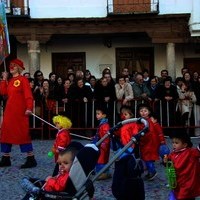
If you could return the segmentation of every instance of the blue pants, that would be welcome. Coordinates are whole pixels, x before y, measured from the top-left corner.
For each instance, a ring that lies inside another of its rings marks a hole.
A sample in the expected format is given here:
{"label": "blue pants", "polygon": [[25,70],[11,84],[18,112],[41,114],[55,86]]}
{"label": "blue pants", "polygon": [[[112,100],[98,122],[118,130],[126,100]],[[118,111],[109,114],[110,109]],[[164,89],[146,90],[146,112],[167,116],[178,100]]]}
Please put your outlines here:
{"label": "blue pants", "polygon": [[[21,152],[24,153],[33,151],[32,143],[27,143],[29,144],[21,144],[19,145],[20,147]],[[6,153],[10,153],[12,148],[12,144],[5,143],[1,143],[1,152]]]}
{"label": "blue pants", "polygon": [[155,161],[145,161],[145,162],[148,172],[153,174],[156,173],[154,162]]}
{"label": "blue pants", "polygon": [[[99,164],[97,163],[95,167],[95,170],[97,174],[106,164]],[[109,167],[108,169],[103,172],[105,173],[109,173]]]}

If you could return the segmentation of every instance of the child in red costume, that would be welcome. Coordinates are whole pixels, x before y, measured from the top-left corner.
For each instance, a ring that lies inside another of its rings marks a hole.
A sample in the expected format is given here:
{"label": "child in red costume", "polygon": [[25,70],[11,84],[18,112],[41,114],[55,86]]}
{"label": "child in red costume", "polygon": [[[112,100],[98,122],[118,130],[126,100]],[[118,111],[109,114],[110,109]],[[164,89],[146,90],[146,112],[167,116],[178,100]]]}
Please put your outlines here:
{"label": "child in red costume", "polygon": [[58,130],[55,141],[54,142],[52,149],[52,151],[48,153],[48,154],[50,157],[53,153],[55,157],[55,162],[57,162],[59,152],[64,150],[69,144],[71,142],[71,138],[69,130],[71,128],[72,124],[71,120],[65,116],[59,115],[53,117],[53,122]]}
{"label": "child in red costume", "polygon": [[40,192],[39,192],[41,189],[48,192],[62,192],[66,191],[68,186],[70,173],[70,170],[73,164],[73,162],[78,153],[83,147],[84,146],[80,143],[76,142],[71,142],[65,150],[59,152],[58,158],[57,162],[59,166],[59,170],[57,175],[53,176],[49,176],[44,180],[36,179],[38,178],[25,177],[22,179],[21,184],[23,188],[28,193],[24,196],[23,200],[36,199],[40,199],[39,196]]}
{"label": "child in red costume", "polygon": [[55,141],[54,142],[53,146],[51,150],[48,154],[49,157],[53,157],[54,156],[56,164],[56,165],[53,172],[53,176],[57,175],[59,168],[58,164],[57,163],[58,156],[59,152],[65,150],[66,147],[70,144],[71,140],[71,138],[69,130],[71,128],[72,124],[71,120],[65,116],[61,115],[58,115],[53,117],[53,122],[58,130]]}
{"label": "child in red costume", "polygon": [[176,179],[177,185],[175,189],[174,188],[174,193],[177,200],[194,200],[196,196],[197,197],[200,196],[200,145],[196,148],[192,148],[193,145],[188,134],[187,133],[185,129],[179,129],[171,136],[172,140],[173,150],[168,156],[164,158],[164,162],[166,163],[168,159],[172,161],[173,162],[176,173]]}
{"label": "child in red costume", "polygon": [[[147,120],[149,125],[149,129],[147,133],[142,137],[140,139],[139,144],[141,156],[141,159],[145,162],[148,172],[145,176],[147,179],[148,180],[153,180],[154,178],[157,174],[154,163],[156,161],[154,160],[159,160],[159,152],[160,142],[159,137],[154,127],[154,123],[152,121],[150,117],[151,115],[151,110],[149,106],[145,104],[140,104],[138,110],[139,116]],[[141,129],[143,128],[142,126]]]}
{"label": "child in red costume", "polygon": [[[170,153],[170,149],[169,148],[166,144],[166,141],[164,135],[163,129],[159,123],[158,122],[157,117],[153,112],[151,115],[151,120],[153,123],[155,132],[158,134],[159,142],[160,142],[159,149],[159,154],[161,158],[163,161],[164,156],[169,154]],[[162,160],[161,165],[162,164],[164,164]]]}
{"label": "child in red costume", "polygon": [[[131,138],[139,132],[139,130],[138,126],[135,122],[133,123],[129,123],[122,126],[119,131],[120,131],[120,137],[121,143],[125,146],[129,141],[130,143]],[[120,110],[121,120],[126,120],[132,118],[133,118],[133,113],[131,109],[131,107],[127,106],[122,106]]]}
{"label": "child in red costume", "polygon": [[[99,122],[99,126],[98,127],[97,132],[94,138],[94,142],[98,141],[100,139],[109,131],[110,127],[109,122],[108,124],[108,119],[106,118],[107,114],[107,112],[105,108],[103,107],[98,107],[96,110],[96,118]],[[100,148],[100,155],[96,165],[96,171],[97,173],[107,164],[109,160],[110,150],[110,139],[108,136],[101,144],[99,150]],[[107,171],[101,174],[98,179],[101,180],[110,178],[111,176],[109,172],[109,170],[107,170]]]}
{"label": "child in red costume", "polygon": [[[117,151],[118,148],[121,148],[126,145],[130,142],[131,138],[139,132],[139,128],[137,124],[138,123],[132,122],[134,123],[128,123],[124,125],[114,133],[114,137],[112,140],[112,147],[115,152],[115,147]],[[133,114],[132,110],[130,106],[122,106],[120,109],[120,116],[122,121],[125,120],[132,118],[133,118]],[[127,151],[130,151],[130,153],[126,152],[120,157],[122,157],[127,153],[129,154],[136,150],[138,151],[137,145],[133,144]],[[138,154],[138,152],[136,153]],[[138,155],[136,156],[138,157]]]}
{"label": "child in red costume", "polygon": [[59,166],[59,171],[58,175],[54,177],[50,176],[49,176],[45,179],[46,183],[44,184],[43,189],[46,191],[64,191],[65,189],[67,180],[69,176],[69,171],[72,165],[73,161],[75,157],[75,154],[72,149],[68,148],[66,150],[62,151],[59,152],[58,158],[57,162]]}
{"label": "child in red costume", "polygon": [[6,105],[4,113],[4,116],[1,128],[1,151],[4,153],[0,162],[0,167],[6,167],[11,165],[10,154],[13,145],[19,145],[22,153],[27,153],[27,158],[25,163],[20,168],[27,168],[36,167],[37,163],[34,157],[32,144],[31,141],[31,137],[29,133],[29,116],[32,112],[33,106],[33,98],[31,90],[30,85],[27,78],[21,75],[22,71],[25,69],[24,65],[22,61],[18,59],[15,59],[10,61],[9,69],[12,76],[12,78],[8,79],[8,73],[3,71],[2,75],[2,79],[0,82],[0,95],[3,95],[7,97]]}
{"label": "child in red costume", "polygon": [[[120,157],[120,158],[116,160],[114,170],[112,185],[112,192],[116,199],[123,199],[130,200],[135,199],[140,200],[144,200],[145,198],[144,184],[141,175],[143,172],[143,164],[140,160],[136,160],[135,158],[135,154],[138,154],[138,145],[133,144],[133,145],[126,150]],[[114,143],[115,147],[120,149],[116,150],[120,150],[130,142],[132,137],[138,134],[139,130],[138,124],[135,122],[131,123],[128,123],[123,125],[118,131],[117,136],[116,133],[112,140],[112,144]],[[133,114],[132,110],[130,106],[122,106],[120,110],[121,120],[126,120],[132,118],[133,118]]]}

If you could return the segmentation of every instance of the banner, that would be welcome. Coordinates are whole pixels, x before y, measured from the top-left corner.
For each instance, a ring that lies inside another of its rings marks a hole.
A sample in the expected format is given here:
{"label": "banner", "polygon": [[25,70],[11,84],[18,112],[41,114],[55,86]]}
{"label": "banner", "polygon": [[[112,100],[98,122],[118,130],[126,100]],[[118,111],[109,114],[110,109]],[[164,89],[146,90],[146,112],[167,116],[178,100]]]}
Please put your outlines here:
{"label": "banner", "polygon": [[9,36],[7,24],[5,9],[5,5],[0,0],[0,65],[10,53],[10,47]]}

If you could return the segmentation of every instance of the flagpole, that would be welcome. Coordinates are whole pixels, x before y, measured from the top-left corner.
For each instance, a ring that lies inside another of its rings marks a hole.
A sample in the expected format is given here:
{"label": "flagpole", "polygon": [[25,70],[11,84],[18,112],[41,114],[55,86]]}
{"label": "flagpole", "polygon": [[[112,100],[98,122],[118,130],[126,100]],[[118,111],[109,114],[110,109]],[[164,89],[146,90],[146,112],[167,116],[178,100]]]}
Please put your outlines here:
{"label": "flagpole", "polygon": [[3,62],[4,62],[4,71],[7,72],[5,58]]}

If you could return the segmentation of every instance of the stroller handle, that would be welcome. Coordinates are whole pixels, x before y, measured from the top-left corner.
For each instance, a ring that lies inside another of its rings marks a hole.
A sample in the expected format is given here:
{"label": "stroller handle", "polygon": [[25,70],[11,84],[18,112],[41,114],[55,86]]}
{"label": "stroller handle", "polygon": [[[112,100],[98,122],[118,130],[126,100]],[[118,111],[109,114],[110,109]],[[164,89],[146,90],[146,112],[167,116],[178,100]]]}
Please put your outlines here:
{"label": "stroller handle", "polygon": [[120,122],[119,122],[107,132],[108,133],[104,135],[96,144],[96,146],[99,146],[108,136],[112,137],[113,133],[124,125],[127,124],[136,122],[139,123],[143,123],[144,125],[144,127],[142,131],[143,133],[141,135],[147,131],[149,127],[149,125],[147,121],[148,120],[146,120],[143,118],[133,118],[125,120],[124,120]]}
{"label": "stroller handle", "polygon": [[145,124],[144,125],[145,130],[147,128],[148,128],[149,125],[148,124],[147,120],[146,120],[143,118],[130,118],[132,119],[128,119],[120,122],[115,126],[119,126],[120,123],[122,127],[124,125],[126,124],[136,122]]}

